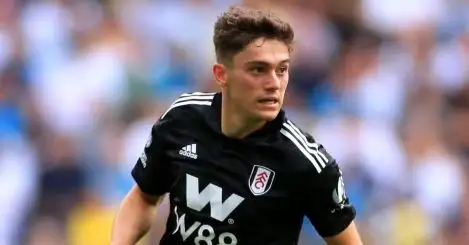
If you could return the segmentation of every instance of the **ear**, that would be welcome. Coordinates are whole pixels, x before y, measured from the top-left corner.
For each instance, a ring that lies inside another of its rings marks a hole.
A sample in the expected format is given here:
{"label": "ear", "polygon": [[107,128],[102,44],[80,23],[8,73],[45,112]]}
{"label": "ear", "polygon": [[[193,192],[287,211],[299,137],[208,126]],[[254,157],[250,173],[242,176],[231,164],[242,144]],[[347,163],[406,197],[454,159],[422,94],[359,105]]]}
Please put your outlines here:
{"label": "ear", "polygon": [[226,86],[227,78],[227,69],[224,65],[217,63],[213,65],[213,73],[215,80],[218,85],[222,87]]}

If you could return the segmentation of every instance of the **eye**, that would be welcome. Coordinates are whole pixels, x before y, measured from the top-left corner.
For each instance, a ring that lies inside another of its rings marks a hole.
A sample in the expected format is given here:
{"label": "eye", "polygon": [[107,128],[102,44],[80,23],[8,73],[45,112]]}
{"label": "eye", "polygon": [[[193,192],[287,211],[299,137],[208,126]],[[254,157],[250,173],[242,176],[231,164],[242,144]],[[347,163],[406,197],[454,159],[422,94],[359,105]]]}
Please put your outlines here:
{"label": "eye", "polygon": [[251,72],[256,74],[260,74],[265,72],[265,68],[263,67],[252,67],[250,70]]}
{"label": "eye", "polygon": [[279,68],[278,67],[277,74],[284,74],[288,71],[288,67],[287,66],[283,66]]}

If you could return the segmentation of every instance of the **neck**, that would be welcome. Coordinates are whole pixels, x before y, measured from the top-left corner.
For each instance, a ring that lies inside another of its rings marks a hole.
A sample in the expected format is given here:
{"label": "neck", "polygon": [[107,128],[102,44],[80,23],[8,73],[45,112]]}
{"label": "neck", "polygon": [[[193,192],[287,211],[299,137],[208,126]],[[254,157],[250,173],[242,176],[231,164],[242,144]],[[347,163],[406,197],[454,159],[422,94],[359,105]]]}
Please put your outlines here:
{"label": "neck", "polygon": [[227,103],[226,98],[222,96],[221,117],[221,129],[223,134],[231,138],[235,138],[240,139],[244,138],[263,127],[267,122],[260,120],[253,120],[243,115],[243,113],[234,107],[228,105],[232,103]]}

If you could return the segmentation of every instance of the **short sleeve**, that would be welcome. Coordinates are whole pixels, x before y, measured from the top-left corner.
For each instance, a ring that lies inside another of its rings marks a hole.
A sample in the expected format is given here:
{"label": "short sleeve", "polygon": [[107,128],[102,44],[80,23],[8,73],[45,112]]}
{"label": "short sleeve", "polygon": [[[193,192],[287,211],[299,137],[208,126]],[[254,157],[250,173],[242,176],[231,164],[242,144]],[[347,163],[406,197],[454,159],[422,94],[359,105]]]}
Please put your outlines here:
{"label": "short sleeve", "polygon": [[305,213],[319,234],[323,237],[328,237],[333,236],[341,232],[350,225],[351,222],[355,219],[356,213],[355,209],[346,194],[342,173],[335,159],[329,155],[322,145],[318,145],[316,156],[317,155],[323,156],[327,161],[319,173],[316,168],[309,168],[309,170],[303,172],[301,177],[303,189],[302,192],[304,203]]}
{"label": "short sleeve", "polygon": [[168,114],[164,119],[160,118],[152,127],[146,144],[143,148],[143,152],[137,161],[131,173],[137,184],[144,193],[151,195],[162,195],[168,192],[171,186],[170,163],[167,154],[168,144],[169,146],[168,139],[170,132],[170,130],[174,123],[174,119]]}

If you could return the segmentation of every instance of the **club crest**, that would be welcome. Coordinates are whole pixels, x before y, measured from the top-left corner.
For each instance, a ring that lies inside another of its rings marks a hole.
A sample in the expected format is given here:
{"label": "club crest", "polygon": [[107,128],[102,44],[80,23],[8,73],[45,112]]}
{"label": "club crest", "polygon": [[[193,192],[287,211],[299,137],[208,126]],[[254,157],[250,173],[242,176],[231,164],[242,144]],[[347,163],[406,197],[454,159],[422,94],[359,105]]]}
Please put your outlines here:
{"label": "club crest", "polygon": [[268,168],[258,165],[254,165],[254,166],[251,172],[249,180],[249,187],[252,193],[257,196],[260,195],[264,194],[269,191],[272,185],[274,179],[275,173],[275,172]]}

